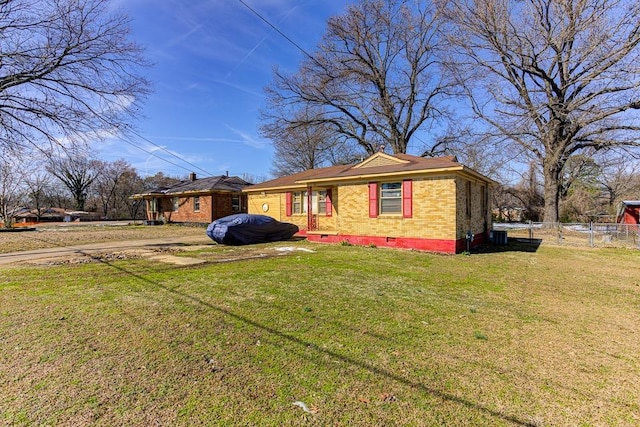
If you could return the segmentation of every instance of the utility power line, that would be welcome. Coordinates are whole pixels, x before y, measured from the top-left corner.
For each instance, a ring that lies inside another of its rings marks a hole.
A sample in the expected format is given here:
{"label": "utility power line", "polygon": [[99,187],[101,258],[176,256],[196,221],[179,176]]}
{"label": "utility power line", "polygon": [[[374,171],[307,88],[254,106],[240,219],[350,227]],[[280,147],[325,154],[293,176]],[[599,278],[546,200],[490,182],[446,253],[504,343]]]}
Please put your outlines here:
{"label": "utility power line", "polygon": [[[313,61],[326,71],[328,72],[330,71],[312,55],[308,52],[292,39],[288,36],[275,25],[271,23],[268,19],[263,16],[258,12],[247,4],[244,0],[238,0],[242,4],[260,19],[268,25],[285,39],[299,50],[310,59]],[[412,137],[426,145],[426,142],[414,134]],[[348,89],[354,93],[355,95],[359,95],[359,92],[355,89],[349,86]],[[367,105],[368,108],[374,100],[370,100]]]}
{"label": "utility power line", "polygon": [[[166,159],[152,152],[141,147],[137,144],[127,138],[121,138],[122,141],[132,146],[137,149],[142,151],[163,161],[186,171],[191,172],[191,170],[183,166]],[[207,172],[205,171],[208,175],[212,175]]]}
{"label": "utility power line", "polygon": [[277,32],[284,38],[308,57],[316,62],[318,61],[303,48],[268,20],[265,18],[258,12],[242,0],[238,0],[242,4],[259,18]]}
{"label": "utility power line", "polygon": [[[135,131],[130,126],[126,126],[128,131],[140,138],[181,161],[187,164],[209,176],[213,176],[213,174],[192,163],[176,154],[159,145]],[[151,152],[140,147],[136,147],[150,154],[175,166],[177,166],[190,172],[194,170],[190,170],[182,166],[179,166]],[[130,143],[132,146],[133,144],[131,141]]]}

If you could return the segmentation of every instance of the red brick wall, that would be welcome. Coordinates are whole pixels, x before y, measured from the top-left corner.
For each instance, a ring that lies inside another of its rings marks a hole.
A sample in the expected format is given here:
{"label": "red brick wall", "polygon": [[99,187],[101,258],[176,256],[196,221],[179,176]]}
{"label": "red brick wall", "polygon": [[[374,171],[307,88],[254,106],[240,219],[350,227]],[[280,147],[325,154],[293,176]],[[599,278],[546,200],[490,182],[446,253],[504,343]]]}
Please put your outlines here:
{"label": "red brick wall", "polygon": [[[158,210],[164,218],[164,222],[178,222],[201,223],[206,224],[211,222],[216,219],[236,213],[232,209],[232,194],[228,193],[219,193],[212,195],[203,195],[199,196],[200,204],[200,210],[194,211],[194,197],[179,197],[179,211],[173,211],[173,205],[172,198],[164,198],[159,200],[158,206]],[[241,195],[242,201],[243,212],[246,212],[246,195]]]}
{"label": "red brick wall", "polygon": [[[194,197],[180,197],[179,202],[179,207],[178,211],[172,212],[165,212],[165,220],[172,222],[211,223],[212,200],[212,196],[204,196],[199,196],[200,204],[200,208],[198,211],[194,211]],[[171,199],[168,199],[169,205],[171,204]],[[172,206],[166,206],[171,210]]]}
{"label": "red brick wall", "polygon": [[217,194],[216,197],[215,202],[212,208],[211,222],[215,219],[230,215],[234,213],[232,210],[232,194]]}

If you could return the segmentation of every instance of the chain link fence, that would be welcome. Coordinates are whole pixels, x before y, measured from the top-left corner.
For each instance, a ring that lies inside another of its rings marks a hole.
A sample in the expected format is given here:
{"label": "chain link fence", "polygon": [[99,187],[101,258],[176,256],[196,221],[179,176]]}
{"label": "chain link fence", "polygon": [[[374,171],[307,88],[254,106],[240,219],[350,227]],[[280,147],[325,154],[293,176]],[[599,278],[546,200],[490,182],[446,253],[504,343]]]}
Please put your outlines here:
{"label": "chain link fence", "polygon": [[528,239],[532,240],[536,239],[546,243],[570,246],[603,247],[623,247],[640,249],[640,225],[636,224],[601,223],[545,223],[529,222],[527,223],[493,223],[493,229],[507,232],[508,238]]}

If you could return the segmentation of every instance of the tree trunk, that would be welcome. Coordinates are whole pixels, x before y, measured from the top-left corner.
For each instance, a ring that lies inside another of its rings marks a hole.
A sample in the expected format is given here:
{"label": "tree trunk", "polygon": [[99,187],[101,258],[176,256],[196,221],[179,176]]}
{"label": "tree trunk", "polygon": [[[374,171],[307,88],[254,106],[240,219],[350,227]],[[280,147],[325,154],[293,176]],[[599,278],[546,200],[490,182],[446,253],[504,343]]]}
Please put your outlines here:
{"label": "tree trunk", "polygon": [[80,211],[84,211],[85,207],[86,197],[84,192],[79,191],[75,191],[74,193],[74,197],[76,205],[76,209]]}
{"label": "tree trunk", "polygon": [[543,169],[544,177],[544,206],[543,221],[549,223],[557,223],[559,219],[560,180],[560,174],[561,168],[553,162],[544,165]]}

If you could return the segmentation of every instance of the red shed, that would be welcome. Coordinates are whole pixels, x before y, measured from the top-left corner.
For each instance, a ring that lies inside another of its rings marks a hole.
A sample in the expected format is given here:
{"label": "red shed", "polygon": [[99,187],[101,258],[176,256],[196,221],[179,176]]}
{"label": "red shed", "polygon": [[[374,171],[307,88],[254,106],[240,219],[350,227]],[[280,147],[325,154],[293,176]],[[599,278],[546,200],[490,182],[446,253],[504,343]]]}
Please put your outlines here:
{"label": "red shed", "polygon": [[634,201],[622,201],[622,202],[618,211],[617,220],[618,223],[629,224],[640,224],[640,200],[636,200]]}

